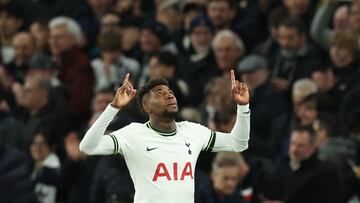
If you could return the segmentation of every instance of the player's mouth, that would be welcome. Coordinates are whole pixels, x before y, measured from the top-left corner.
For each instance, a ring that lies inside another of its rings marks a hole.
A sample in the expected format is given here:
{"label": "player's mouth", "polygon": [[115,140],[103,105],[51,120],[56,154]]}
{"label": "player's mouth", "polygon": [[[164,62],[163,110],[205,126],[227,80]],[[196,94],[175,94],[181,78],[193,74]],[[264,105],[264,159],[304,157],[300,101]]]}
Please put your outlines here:
{"label": "player's mouth", "polygon": [[177,107],[177,103],[176,102],[172,102],[167,105],[169,107]]}

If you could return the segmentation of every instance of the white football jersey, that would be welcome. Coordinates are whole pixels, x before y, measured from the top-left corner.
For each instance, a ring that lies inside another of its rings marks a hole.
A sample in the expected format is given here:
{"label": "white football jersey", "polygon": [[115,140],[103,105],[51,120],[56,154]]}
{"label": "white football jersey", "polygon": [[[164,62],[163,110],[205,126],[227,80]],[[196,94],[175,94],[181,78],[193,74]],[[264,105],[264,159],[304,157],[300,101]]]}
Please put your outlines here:
{"label": "white football jersey", "polygon": [[[168,203],[190,203],[194,202],[194,178],[196,162],[201,151],[244,151],[248,146],[250,123],[248,106],[238,106],[238,114],[236,123],[231,133],[227,133],[215,132],[201,125],[186,121],[182,122],[176,122],[176,131],[169,133],[159,132],[152,128],[149,122],[143,124],[139,123],[133,123],[108,135],[102,136],[107,126],[110,122],[117,111],[109,105],[104,112],[89,130],[80,144],[80,149],[88,154],[123,154],[135,187],[134,203],[151,203],[155,202]],[[101,136],[95,135],[101,132]]]}
{"label": "white football jersey", "polygon": [[172,133],[163,133],[152,129],[148,121],[147,124],[133,123],[117,131],[112,133],[114,140],[114,147],[117,152],[123,154],[136,189],[135,202],[143,203],[158,202],[170,203],[177,202],[194,202],[194,170],[199,153],[208,146],[209,150],[215,143],[210,141],[210,137],[215,136],[215,133],[200,125],[188,122],[180,122],[176,123],[176,131]]}

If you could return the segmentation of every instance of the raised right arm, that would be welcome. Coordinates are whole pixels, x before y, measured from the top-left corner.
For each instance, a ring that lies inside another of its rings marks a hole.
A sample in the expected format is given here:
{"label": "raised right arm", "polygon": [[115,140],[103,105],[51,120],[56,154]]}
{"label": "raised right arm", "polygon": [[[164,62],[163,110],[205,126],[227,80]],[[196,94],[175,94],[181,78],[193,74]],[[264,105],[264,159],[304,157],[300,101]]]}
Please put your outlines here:
{"label": "raised right arm", "polygon": [[104,135],[107,127],[120,109],[128,104],[135,96],[137,91],[133,87],[129,81],[130,74],[126,74],[123,84],[117,91],[115,96],[111,104],[109,104],[105,110],[89,129],[86,133],[83,139],[80,143],[79,147],[82,152],[89,155],[102,155],[115,154],[122,151],[119,148],[119,144],[116,138],[112,135]]}
{"label": "raised right arm", "polygon": [[89,129],[80,143],[79,147],[80,151],[88,155],[106,155],[113,154],[117,153],[117,149],[116,138],[113,137],[113,135],[104,135],[106,129],[117,113],[120,109],[115,108],[110,105],[108,105],[104,112],[100,116]]}

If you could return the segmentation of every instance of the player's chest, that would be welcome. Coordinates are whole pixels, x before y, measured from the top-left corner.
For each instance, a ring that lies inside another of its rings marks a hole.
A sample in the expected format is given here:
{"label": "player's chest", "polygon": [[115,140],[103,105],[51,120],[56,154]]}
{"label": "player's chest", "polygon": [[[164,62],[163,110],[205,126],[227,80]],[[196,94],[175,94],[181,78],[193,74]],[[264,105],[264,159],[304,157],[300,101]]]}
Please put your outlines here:
{"label": "player's chest", "polygon": [[138,143],[136,151],[141,151],[141,153],[137,153],[138,158],[145,160],[158,161],[163,161],[167,160],[176,161],[192,161],[196,160],[199,154],[201,149],[196,142],[179,135],[175,135],[174,137],[162,137],[159,135],[149,135],[144,138]]}

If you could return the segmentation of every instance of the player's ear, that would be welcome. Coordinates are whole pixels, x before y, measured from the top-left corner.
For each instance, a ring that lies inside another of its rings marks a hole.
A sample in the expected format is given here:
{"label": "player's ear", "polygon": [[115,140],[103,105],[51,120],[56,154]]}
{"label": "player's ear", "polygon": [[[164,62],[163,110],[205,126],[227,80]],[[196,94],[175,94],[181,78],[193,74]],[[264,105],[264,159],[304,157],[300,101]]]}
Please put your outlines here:
{"label": "player's ear", "polygon": [[151,110],[148,104],[149,103],[144,102],[143,104],[143,108],[144,110],[147,114],[151,113]]}

